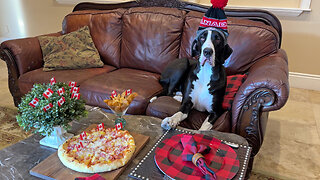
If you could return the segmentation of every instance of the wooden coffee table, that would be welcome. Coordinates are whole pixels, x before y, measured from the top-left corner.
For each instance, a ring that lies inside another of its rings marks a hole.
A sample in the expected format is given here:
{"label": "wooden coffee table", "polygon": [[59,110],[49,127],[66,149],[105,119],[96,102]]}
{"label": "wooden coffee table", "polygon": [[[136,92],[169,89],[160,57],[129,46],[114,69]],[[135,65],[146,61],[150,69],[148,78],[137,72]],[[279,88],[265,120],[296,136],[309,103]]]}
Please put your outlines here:
{"label": "wooden coffee table", "polygon": [[[40,135],[32,135],[32,136],[0,151],[0,179],[40,179],[30,175],[29,171],[38,164],[47,158],[52,154],[56,152],[56,150],[49,147],[41,146],[38,141],[43,137]],[[120,179],[131,179],[128,175],[134,170],[139,162],[143,159],[158,140],[165,132],[160,125],[161,120],[157,118],[146,116],[129,115],[124,117],[127,121],[126,129],[129,131],[145,135],[150,137],[149,141],[146,145],[127,167],[119,178]],[[235,134],[225,133],[214,131],[202,132],[194,131],[192,132],[205,134],[225,141],[234,143],[239,145],[240,147],[234,149],[238,154],[240,162],[240,169],[235,179],[243,178],[245,175],[248,162],[247,155],[251,151],[242,147],[248,147],[247,141],[243,138]],[[72,123],[72,128],[69,132],[74,134],[78,134],[92,124],[98,124],[102,122],[104,123],[106,127],[110,127],[114,126],[114,115],[103,111],[97,108],[89,108],[89,112],[88,117]],[[153,169],[154,173],[150,175],[153,177],[157,177],[162,180],[163,176],[160,171]],[[182,127],[178,129],[184,130]]]}

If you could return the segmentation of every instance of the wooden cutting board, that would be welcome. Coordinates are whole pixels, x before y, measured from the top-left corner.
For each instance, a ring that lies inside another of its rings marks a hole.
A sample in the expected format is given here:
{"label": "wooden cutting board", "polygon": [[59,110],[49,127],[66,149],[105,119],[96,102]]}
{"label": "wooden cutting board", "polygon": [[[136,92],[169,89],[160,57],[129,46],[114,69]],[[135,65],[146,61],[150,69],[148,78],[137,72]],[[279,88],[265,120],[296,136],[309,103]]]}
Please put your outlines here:
{"label": "wooden cutting board", "polygon": [[[73,180],[77,177],[85,177],[92,176],[93,174],[77,172],[66,167],[62,164],[57,154],[57,152],[55,152],[55,153],[51,155],[46,159],[41,162],[33,168],[30,170],[30,174],[37,177],[48,180],[52,180],[56,179],[57,180],[68,179]],[[110,180],[117,179],[125,169],[128,164],[132,161],[139,152],[146,144],[149,141],[149,137],[141,134],[133,133],[135,132],[130,132],[134,139],[136,144],[136,149],[132,157],[126,165],[118,169],[109,172],[103,173],[99,173],[101,176],[108,180]],[[94,124],[93,124],[87,128],[86,131],[96,127],[98,125]]]}

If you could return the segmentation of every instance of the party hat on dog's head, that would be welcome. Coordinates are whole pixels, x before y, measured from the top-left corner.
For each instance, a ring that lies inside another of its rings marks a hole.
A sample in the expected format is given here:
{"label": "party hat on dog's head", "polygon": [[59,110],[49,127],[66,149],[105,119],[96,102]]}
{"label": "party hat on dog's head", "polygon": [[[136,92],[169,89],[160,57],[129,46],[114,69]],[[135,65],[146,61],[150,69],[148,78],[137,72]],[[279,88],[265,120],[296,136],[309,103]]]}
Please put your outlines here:
{"label": "party hat on dog's head", "polygon": [[198,31],[208,27],[216,28],[220,28],[221,29],[225,32],[228,33],[227,30],[227,19],[225,13],[223,9],[227,4],[228,0],[211,0],[211,3],[212,5],[205,14],[200,23],[200,25]]}

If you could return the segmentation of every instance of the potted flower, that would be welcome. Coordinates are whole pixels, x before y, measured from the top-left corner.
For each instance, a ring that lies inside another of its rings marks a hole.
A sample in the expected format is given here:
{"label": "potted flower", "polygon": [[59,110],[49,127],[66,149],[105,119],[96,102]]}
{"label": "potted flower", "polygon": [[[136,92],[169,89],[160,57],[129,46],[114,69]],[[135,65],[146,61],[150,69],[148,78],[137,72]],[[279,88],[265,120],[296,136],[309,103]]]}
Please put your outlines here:
{"label": "potted flower", "polygon": [[40,144],[56,148],[67,139],[74,135],[66,133],[66,130],[70,128],[69,123],[74,120],[77,120],[87,115],[87,112],[85,108],[85,101],[80,98],[79,87],[76,87],[76,82],[69,82],[69,84],[62,83],[60,82],[56,83],[55,78],[52,78],[50,83],[46,84],[34,84],[32,90],[23,97],[20,104],[18,106],[18,112],[17,119],[18,123],[24,130],[36,132],[46,136],[40,142]]}

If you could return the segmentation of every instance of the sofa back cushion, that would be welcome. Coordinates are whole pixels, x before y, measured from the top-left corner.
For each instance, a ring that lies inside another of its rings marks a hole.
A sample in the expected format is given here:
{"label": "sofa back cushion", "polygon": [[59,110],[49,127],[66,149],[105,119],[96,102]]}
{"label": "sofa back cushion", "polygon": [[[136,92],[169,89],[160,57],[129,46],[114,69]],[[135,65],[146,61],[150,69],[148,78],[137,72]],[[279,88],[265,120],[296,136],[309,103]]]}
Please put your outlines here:
{"label": "sofa back cushion", "polygon": [[[251,65],[258,59],[265,56],[278,50],[279,44],[279,37],[277,31],[273,28],[260,22],[236,18],[228,18],[228,29],[229,35],[228,40],[228,44],[232,47],[233,51],[232,55],[226,60],[225,65],[227,74],[230,75],[246,72]],[[180,52],[180,57],[191,57],[191,45],[194,39],[201,20],[204,14],[197,12],[191,12],[186,15],[185,24],[182,37]]]}
{"label": "sofa back cushion", "polygon": [[150,71],[151,72],[160,73],[171,60],[178,58],[179,54],[180,44],[185,15],[185,12],[177,9],[172,8],[154,7],[150,8],[144,7],[145,8],[138,7],[140,8],[132,8],[125,12],[123,19],[121,58],[120,66],[124,67]]}
{"label": "sofa back cushion", "polygon": [[97,48],[102,60],[105,64],[112,65],[116,67],[120,67],[120,50],[122,31],[122,23],[121,18],[125,10],[123,9],[114,9],[116,10],[98,11],[99,10],[91,11],[77,11],[69,14],[64,18],[62,32],[63,34],[71,32],[76,30],[83,26],[89,26],[91,35],[96,47]]}

